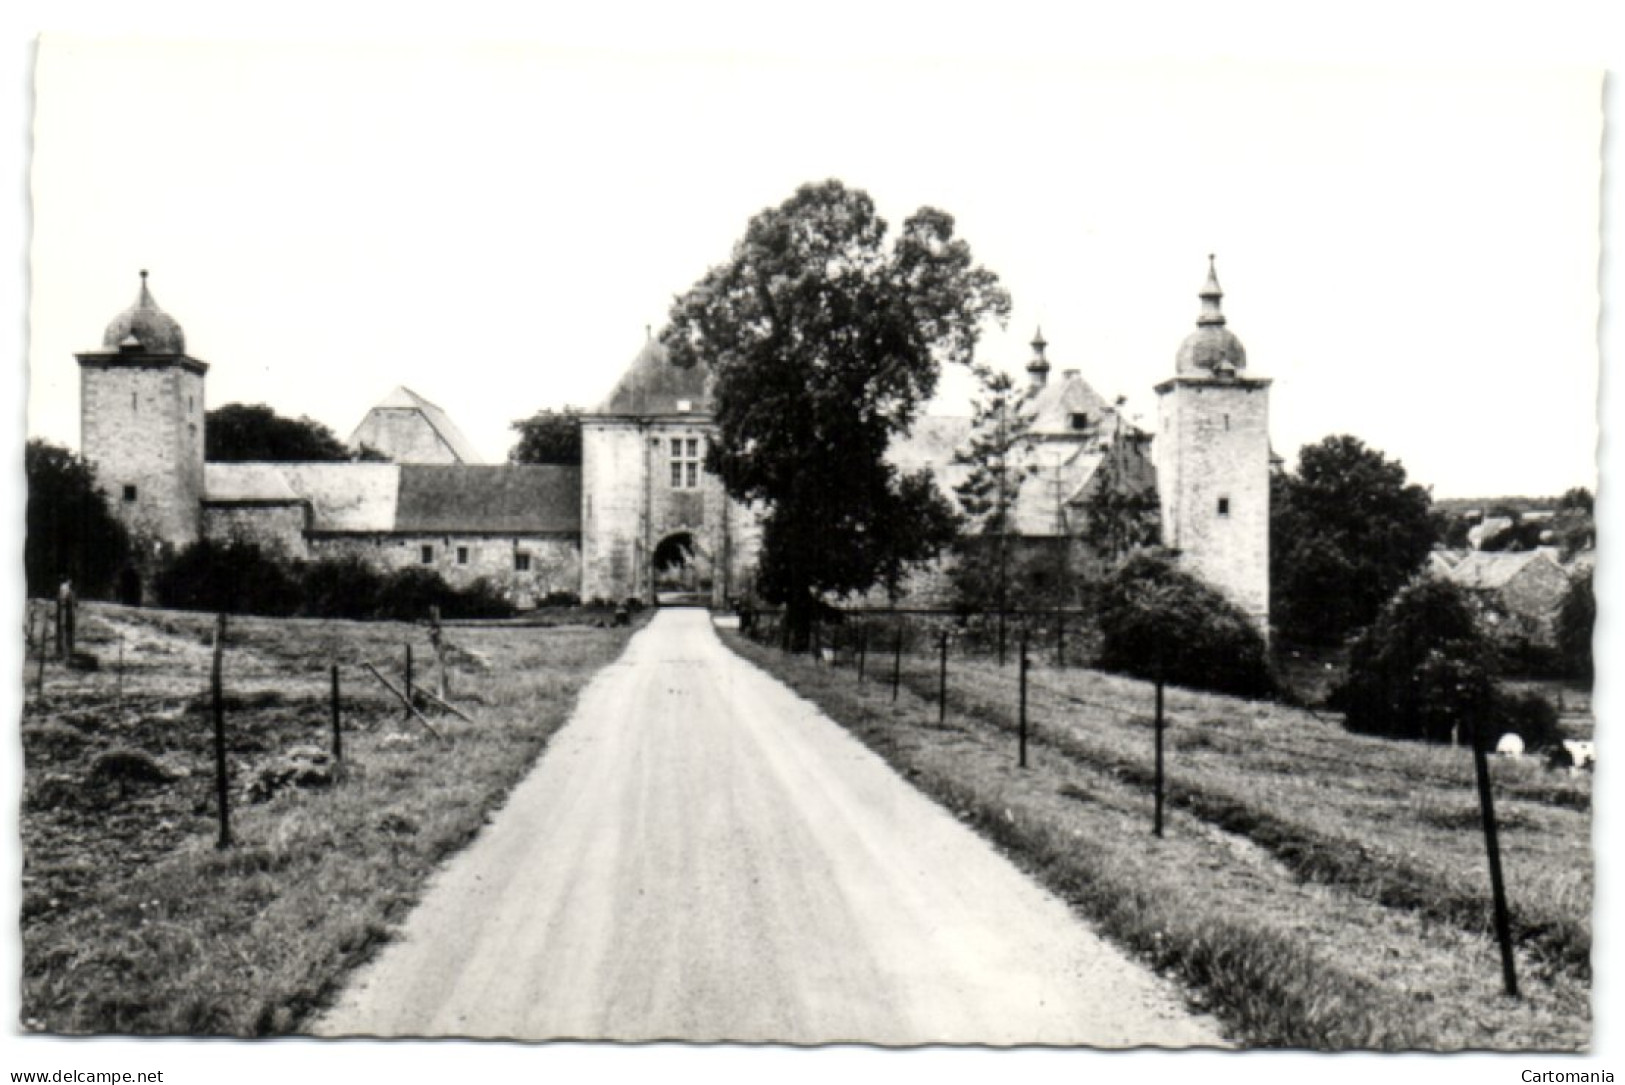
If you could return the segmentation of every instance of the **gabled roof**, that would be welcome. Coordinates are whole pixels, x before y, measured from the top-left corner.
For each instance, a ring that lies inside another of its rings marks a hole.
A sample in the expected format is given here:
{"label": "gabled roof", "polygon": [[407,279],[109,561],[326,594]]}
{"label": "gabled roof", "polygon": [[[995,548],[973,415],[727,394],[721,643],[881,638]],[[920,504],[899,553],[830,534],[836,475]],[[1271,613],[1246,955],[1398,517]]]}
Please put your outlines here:
{"label": "gabled roof", "polygon": [[580,467],[549,465],[470,466],[464,465],[402,465],[394,530],[411,533],[578,533],[581,526],[581,476]]}
{"label": "gabled roof", "polygon": [[671,364],[667,350],[656,337],[650,337],[628,367],[611,393],[593,413],[607,415],[653,416],[684,414],[709,414],[712,406],[709,368],[703,362],[687,368]]}
{"label": "gabled roof", "polygon": [[1074,415],[1086,415],[1089,429],[1095,429],[1104,417],[1114,410],[1082,377],[1078,369],[1065,370],[1060,380],[1047,383],[1027,404],[1026,409],[1032,420],[1028,431],[1037,437],[1076,436],[1081,432],[1072,425]]}
{"label": "gabled roof", "polygon": [[440,407],[404,386],[398,386],[372,407],[352,434],[348,442],[353,448],[365,443],[396,459],[395,453],[389,448],[380,446],[380,415],[386,412],[403,412],[417,415],[442,443],[457,462],[464,464],[480,464],[482,460],[478,452]]}

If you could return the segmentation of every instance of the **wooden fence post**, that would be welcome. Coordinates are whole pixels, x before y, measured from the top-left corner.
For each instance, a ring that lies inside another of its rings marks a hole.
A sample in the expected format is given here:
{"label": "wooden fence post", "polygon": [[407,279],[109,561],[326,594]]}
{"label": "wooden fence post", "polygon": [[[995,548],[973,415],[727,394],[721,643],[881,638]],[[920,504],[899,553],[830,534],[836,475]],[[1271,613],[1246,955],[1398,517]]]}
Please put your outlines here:
{"label": "wooden fence post", "polygon": [[948,643],[948,632],[944,629],[940,634],[939,691],[939,725],[945,724],[946,706]]}
{"label": "wooden fence post", "polygon": [[66,602],[65,589],[66,585],[64,583],[64,591],[59,591],[56,602],[54,635],[55,641],[55,651],[58,659],[63,660],[66,655],[64,620],[64,614]]}
{"label": "wooden fence post", "polygon": [[226,627],[226,615],[222,613],[217,616],[213,641],[211,676],[211,694],[214,729],[216,787],[219,824],[218,848],[230,847],[231,841],[229,821],[228,791],[222,683],[222,660]]}
{"label": "wooden fence post", "polygon": [[124,633],[119,631],[116,667],[116,710],[122,715],[123,703],[123,677],[124,655]]}
{"label": "wooden fence post", "polygon": [[903,631],[901,624],[899,624],[896,631],[894,650],[894,662],[892,678],[892,702],[897,702],[900,683],[900,674],[902,653]]}
{"label": "wooden fence post", "polygon": [[343,756],[341,722],[340,680],[338,663],[334,662],[330,667],[331,690],[331,712],[333,751],[334,762],[342,762]]}
{"label": "wooden fence post", "polygon": [[1514,998],[1519,997],[1507,904],[1499,852],[1498,839],[1487,761],[1485,727],[1481,716],[1474,721],[1472,737],[1475,768],[1491,882],[1495,926],[1500,949],[1505,993]]}
{"label": "wooden fence post", "polygon": [[868,627],[866,623],[860,627],[857,672],[857,681],[863,682],[865,674],[867,641],[868,637]]}
{"label": "wooden fence post", "polygon": [[1027,716],[1028,670],[1029,666],[1027,629],[1024,625],[1021,631],[1019,642],[1019,746],[1018,767],[1027,768],[1027,739],[1028,723]]}
{"label": "wooden fence post", "polygon": [[45,673],[47,651],[47,632],[46,628],[50,619],[50,613],[48,608],[41,614],[40,627],[37,644],[36,699],[42,699]]}
{"label": "wooden fence post", "polygon": [[445,648],[440,608],[436,606],[430,606],[430,639],[436,657],[437,677],[437,694],[444,701],[448,696],[448,685]]}
{"label": "wooden fence post", "polygon": [[1155,759],[1154,782],[1154,835],[1160,838],[1163,834],[1164,780],[1164,682],[1159,678],[1155,684]]}
{"label": "wooden fence post", "polygon": [[1058,610],[1056,614],[1056,665],[1059,669],[1065,666],[1064,646],[1065,642],[1065,612]]}
{"label": "wooden fence post", "polygon": [[404,688],[407,701],[403,714],[403,720],[410,721],[411,717],[411,701],[413,694],[413,653],[411,643],[406,643],[405,648]]}

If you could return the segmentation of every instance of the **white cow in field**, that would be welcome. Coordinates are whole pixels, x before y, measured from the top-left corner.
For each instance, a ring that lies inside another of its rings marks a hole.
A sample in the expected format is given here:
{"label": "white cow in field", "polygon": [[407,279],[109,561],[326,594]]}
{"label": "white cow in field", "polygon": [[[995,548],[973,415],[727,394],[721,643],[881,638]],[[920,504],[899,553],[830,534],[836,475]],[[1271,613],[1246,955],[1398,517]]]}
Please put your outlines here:
{"label": "white cow in field", "polygon": [[1550,766],[1556,768],[1566,767],[1572,773],[1595,768],[1595,741],[1563,740],[1561,748],[1551,751]]}

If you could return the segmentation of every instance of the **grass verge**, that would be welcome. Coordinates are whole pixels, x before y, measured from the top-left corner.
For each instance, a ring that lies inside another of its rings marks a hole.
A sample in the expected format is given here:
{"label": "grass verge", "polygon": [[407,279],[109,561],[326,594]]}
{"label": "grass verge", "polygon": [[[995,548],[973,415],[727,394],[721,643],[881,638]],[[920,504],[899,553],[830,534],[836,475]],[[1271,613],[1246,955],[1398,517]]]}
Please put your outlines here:
{"label": "grass verge", "polygon": [[[584,684],[624,648],[630,629],[460,629],[448,632],[452,696],[477,722],[436,715],[437,740],[383,695],[358,664],[399,659],[403,641],[417,644],[421,683],[430,654],[424,629],[390,624],[233,619],[225,665],[234,846],[216,849],[211,723],[202,698],[210,619],[200,615],[87,608],[87,638],[105,660],[115,639],[126,662],[120,672],[51,675],[46,697],[25,710],[23,1017],[25,1028],[44,1032],[263,1036],[293,1031],[333,996],[346,973],[369,958],[417,899],[437,864],[470,841],[568,717]],[[248,786],[262,767],[294,746],[328,742],[327,661],[339,661],[345,681],[345,754],[342,780],[322,788],[285,787],[264,803],[248,802]],[[165,771],[156,781],[102,780],[89,768],[114,750],[139,752]]]}

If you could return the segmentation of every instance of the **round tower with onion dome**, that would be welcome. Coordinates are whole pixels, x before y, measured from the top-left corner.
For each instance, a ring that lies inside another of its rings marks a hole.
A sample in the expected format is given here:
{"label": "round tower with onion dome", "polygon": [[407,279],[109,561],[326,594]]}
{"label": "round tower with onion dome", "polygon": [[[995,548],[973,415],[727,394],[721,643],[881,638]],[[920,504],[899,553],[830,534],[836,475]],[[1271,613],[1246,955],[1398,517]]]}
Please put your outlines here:
{"label": "round tower with onion dome", "polygon": [[1202,304],[1196,327],[1177,352],[1175,377],[1157,385],[1159,425],[1154,451],[1159,490],[1163,543],[1187,570],[1213,586],[1243,609],[1267,637],[1269,617],[1269,484],[1268,379],[1248,376],[1245,348],[1228,326],[1221,307],[1222,294],[1211,255],[1209,275],[1199,296]]}
{"label": "round tower with onion dome", "polygon": [[[168,551],[193,542],[199,537],[204,480],[205,363],[187,355],[181,324],[156,305],[142,270],[137,300],[108,323],[100,349],[76,354],[81,373],[81,450],[96,469],[98,481],[112,508],[131,533],[142,568],[143,572]],[[127,577],[120,595],[130,595],[135,586]]]}

